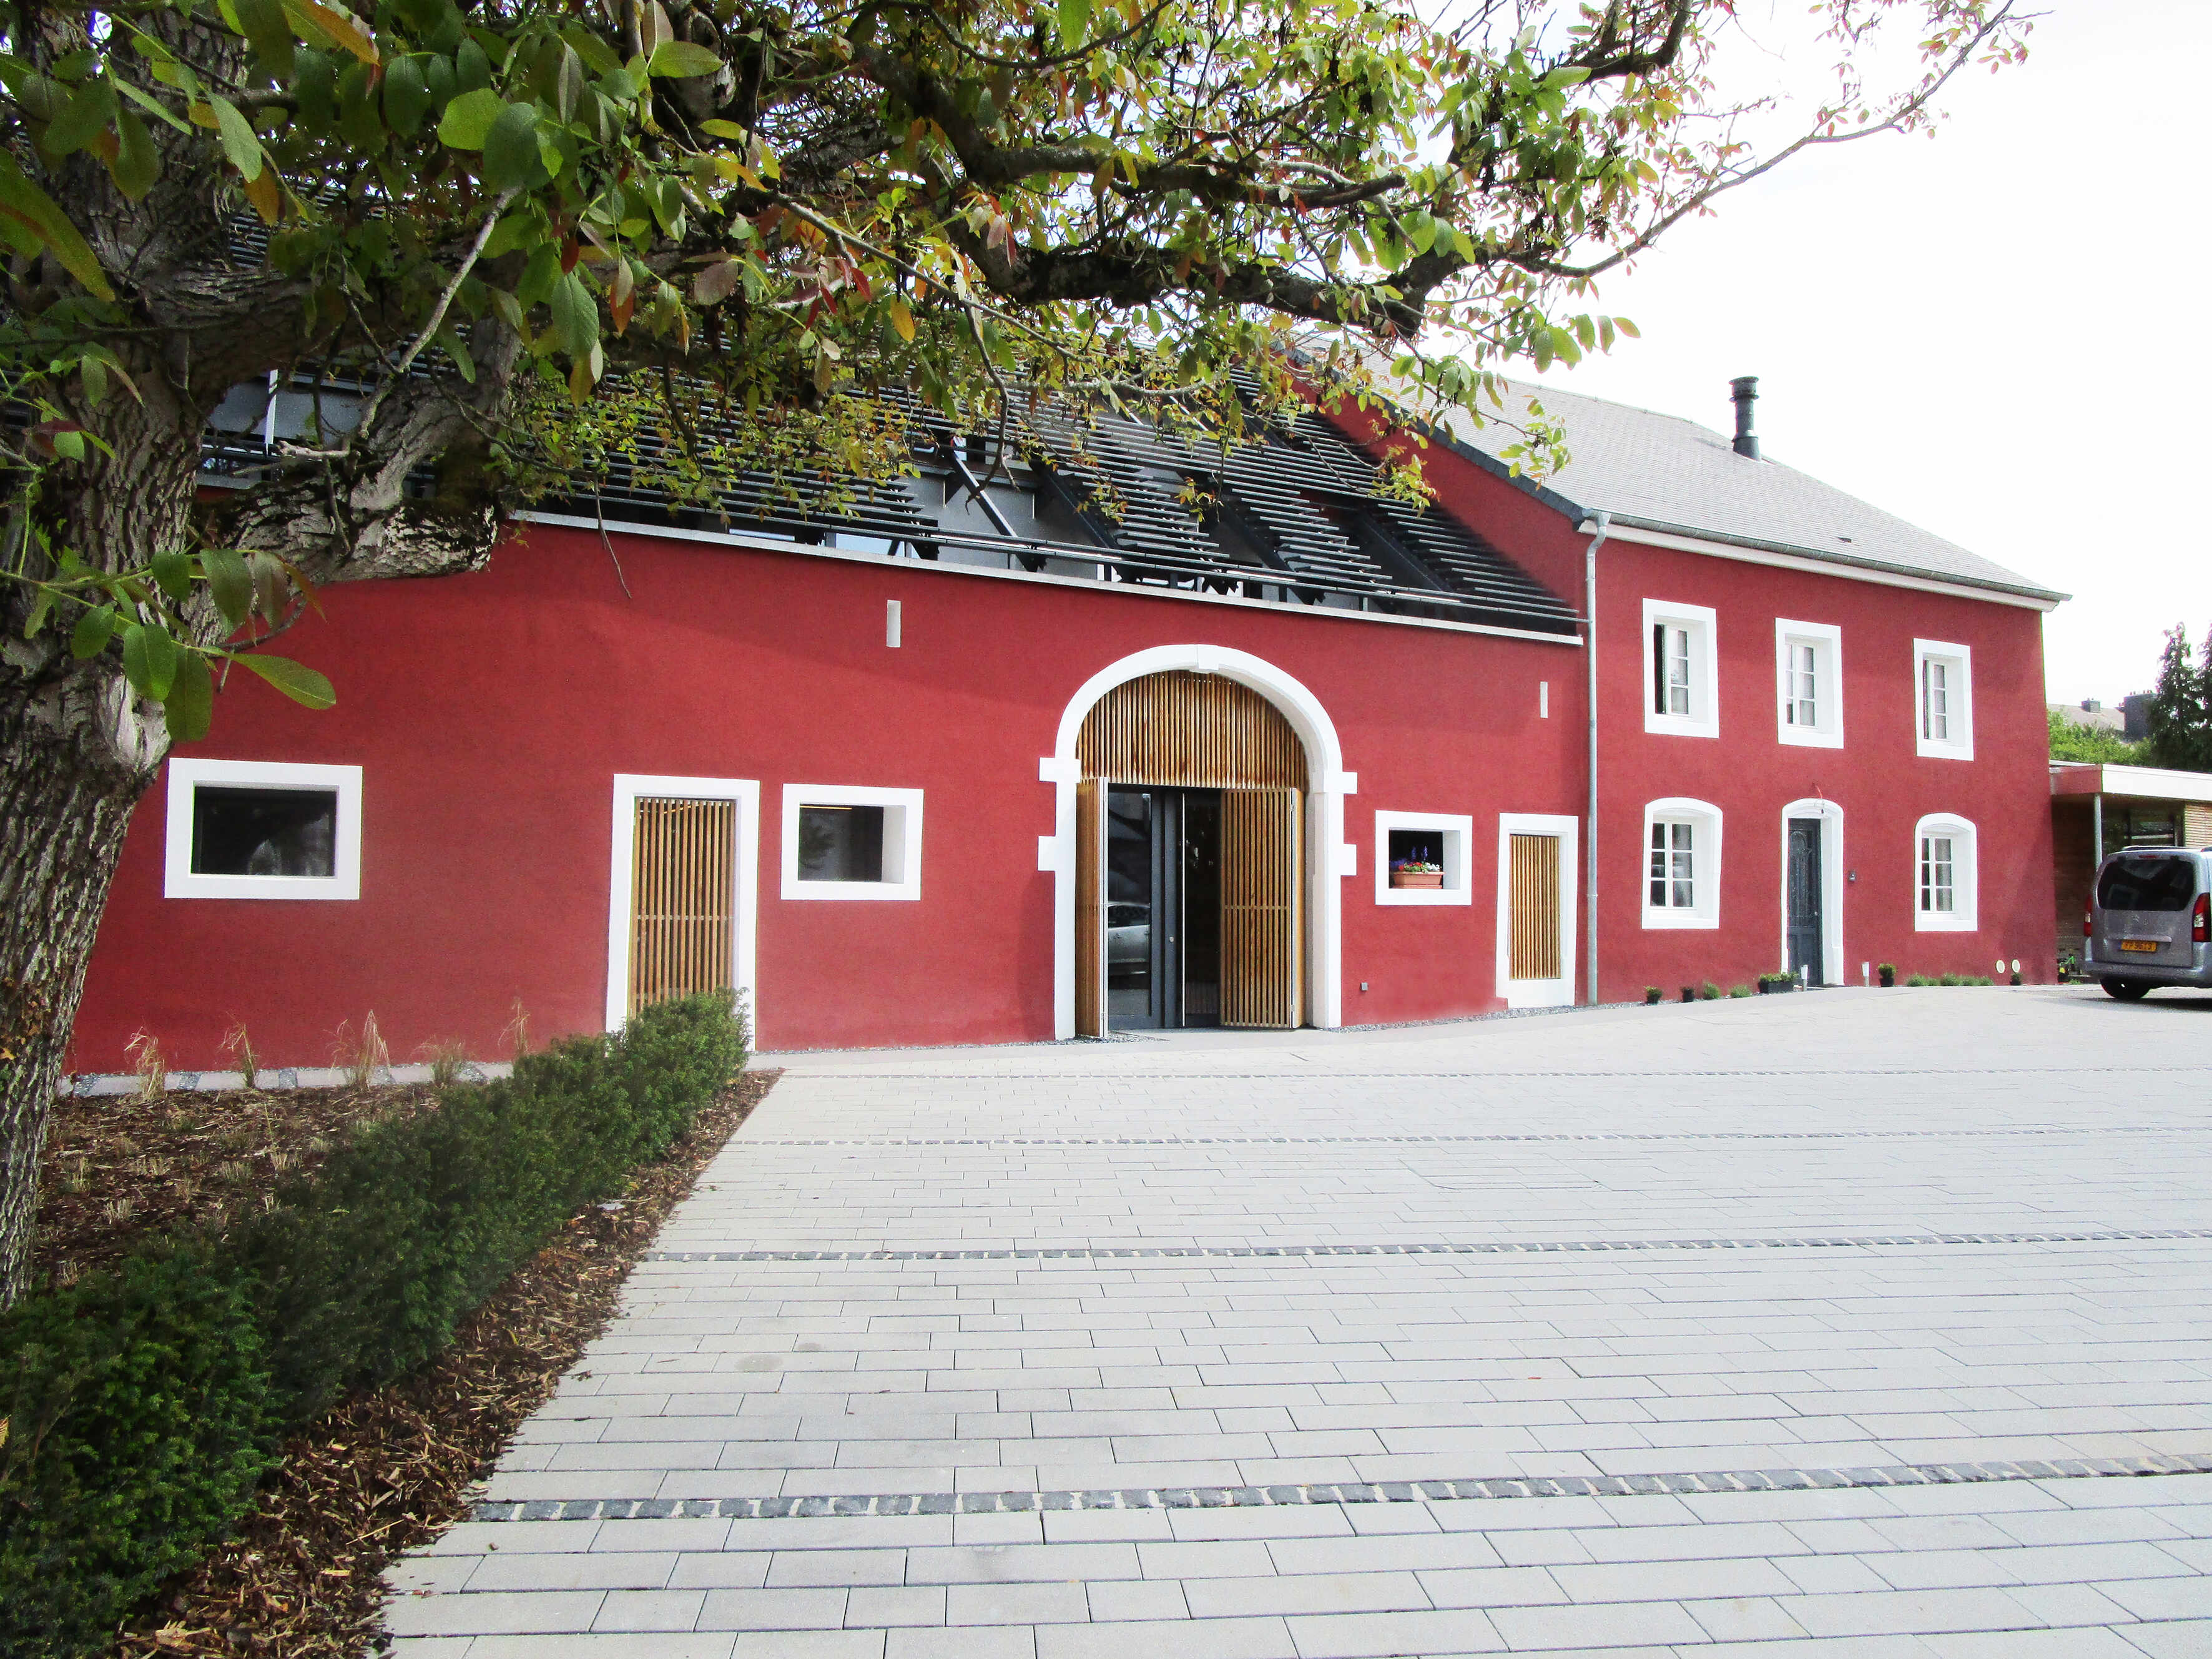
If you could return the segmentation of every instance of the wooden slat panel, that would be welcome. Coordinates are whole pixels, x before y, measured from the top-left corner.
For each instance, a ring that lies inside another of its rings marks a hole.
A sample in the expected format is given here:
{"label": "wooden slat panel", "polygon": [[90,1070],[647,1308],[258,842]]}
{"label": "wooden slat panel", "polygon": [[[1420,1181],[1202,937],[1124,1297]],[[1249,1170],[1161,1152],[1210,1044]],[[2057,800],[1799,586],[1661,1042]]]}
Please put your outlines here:
{"label": "wooden slat panel", "polygon": [[1115,687],[1090,711],[1079,738],[1081,775],[1128,784],[1231,788],[1306,788],[1304,747],[1279,711],[1258,692],[1225,678],[1177,671],[1149,676]]}
{"label": "wooden slat panel", "polygon": [[1550,836],[1514,834],[1510,838],[1510,978],[1516,980],[1556,980],[1562,975],[1559,899],[1559,838]]}
{"label": "wooden slat panel", "polygon": [[1075,967],[1076,996],[1075,1029],[1079,1036],[1103,1036],[1107,1030],[1104,915],[1105,786],[1095,778],[1080,780],[1077,792]]}
{"label": "wooden slat panel", "polygon": [[1221,798],[1221,1024],[1230,1027],[1291,1028],[1301,1023],[1302,796],[1292,789],[1224,789]]}
{"label": "wooden slat panel", "polygon": [[733,979],[734,802],[641,797],[636,803],[634,836],[629,1008],[633,1012],[647,1005],[698,992],[729,989]]}

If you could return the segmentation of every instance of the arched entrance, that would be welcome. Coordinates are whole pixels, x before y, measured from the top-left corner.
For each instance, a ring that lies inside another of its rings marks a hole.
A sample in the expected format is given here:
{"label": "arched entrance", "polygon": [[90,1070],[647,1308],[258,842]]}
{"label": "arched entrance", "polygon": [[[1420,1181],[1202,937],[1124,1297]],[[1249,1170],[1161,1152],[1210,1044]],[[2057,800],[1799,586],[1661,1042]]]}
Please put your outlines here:
{"label": "arched entrance", "polygon": [[1066,708],[1054,756],[1042,762],[1041,776],[1059,785],[1057,829],[1039,861],[1059,876],[1055,950],[1056,1035],[1100,1035],[1116,1027],[1200,1024],[1270,1027],[1339,1024],[1337,878],[1343,867],[1342,798],[1357,782],[1341,770],[1333,723],[1305,687],[1260,659],[1217,647],[1182,646],[1142,652],[1093,677]]}

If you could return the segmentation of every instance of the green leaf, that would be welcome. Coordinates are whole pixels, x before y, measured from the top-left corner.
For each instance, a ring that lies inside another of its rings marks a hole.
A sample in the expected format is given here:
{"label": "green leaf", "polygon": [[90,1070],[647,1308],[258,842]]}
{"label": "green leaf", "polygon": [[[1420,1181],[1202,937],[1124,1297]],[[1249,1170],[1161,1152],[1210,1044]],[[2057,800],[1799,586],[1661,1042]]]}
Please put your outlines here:
{"label": "green leaf", "polygon": [[264,164],[259,140],[249,121],[228,99],[211,94],[209,100],[216,114],[220,137],[227,158],[247,182],[258,177]]}
{"label": "green leaf", "polygon": [[586,360],[599,339],[599,313],[596,302],[579,276],[571,270],[555,285],[549,299],[554,327],[562,349],[574,360]]}
{"label": "green leaf", "polygon": [[234,549],[218,548],[206,550],[201,556],[202,568],[216,606],[234,629],[244,624],[252,607],[253,585],[252,572],[244,556]]}
{"label": "green leaf", "polygon": [[294,35],[279,0],[231,0],[243,33],[246,35],[264,70],[278,82],[289,82],[294,72]]}
{"label": "green leaf", "polygon": [[483,137],[483,180],[489,188],[497,191],[542,183],[548,175],[539,149],[537,109],[530,104],[507,104],[498,114]]}
{"label": "green leaf", "polygon": [[48,126],[40,143],[48,155],[57,157],[67,155],[93,143],[107,127],[118,109],[117,96],[111,82],[104,76],[80,85],[66,108]]}
{"label": "green leaf", "polygon": [[1059,0],[1058,16],[1060,33],[1063,49],[1072,51],[1084,45],[1087,37],[1092,9],[1092,0]]}
{"label": "green leaf", "polygon": [[723,66],[721,58],[709,49],[685,41],[671,39],[656,45],[647,62],[648,74],[669,78],[691,78],[715,74]]}
{"label": "green leaf", "polygon": [[156,553],[149,559],[149,571],[157,586],[173,601],[180,604],[189,598],[191,592],[191,557],[183,552],[172,550]]}
{"label": "green leaf", "polygon": [[100,606],[85,611],[79,618],[72,633],[70,647],[72,656],[80,660],[90,659],[104,650],[112,637],[118,619],[116,611],[109,606]]}
{"label": "green leaf", "polygon": [[41,586],[34,590],[34,598],[22,631],[24,639],[31,639],[42,630],[55,602],[55,589]]}
{"label": "green leaf", "polygon": [[325,709],[335,705],[335,694],[329,680],[324,675],[289,659],[256,653],[240,653],[231,658],[289,698],[312,709]]}
{"label": "green leaf", "polygon": [[118,140],[117,156],[107,164],[117,186],[126,198],[134,202],[143,199],[158,179],[161,167],[159,154],[146,124],[132,111],[121,110],[115,119]]}
{"label": "green leaf", "polygon": [[185,652],[179,656],[171,688],[163,701],[165,720],[173,742],[191,742],[205,736],[211,724],[213,694],[212,677],[206,659],[196,652]]}
{"label": "green leaf", "polygon": [[165,700],[173,684],[178,655],[176,643],[160,624],[130,622],[125,625],[123,651],[125,671],[131,685],[143,696],[156,702]]}
{"label": "green leaf", "polygon": [[496,119],[508,106],[497,93],[486,87],[461,93],[449,103],[437,131],[441,141],[450,148],[479,150],[484,147],[486,137]]}
{"label": "green leaf", "polygon": [[191,126],[160,101],[125,80],[118,79],[115,83],[118,92],[178,131],[190,135],[192,131]]}
{"label": "green leaf", "polygon": [[432,99],[420,58],[403,56],[387,64],[382,88],[386,120],[394,131],[410,137],[418,131],[431,106]]}

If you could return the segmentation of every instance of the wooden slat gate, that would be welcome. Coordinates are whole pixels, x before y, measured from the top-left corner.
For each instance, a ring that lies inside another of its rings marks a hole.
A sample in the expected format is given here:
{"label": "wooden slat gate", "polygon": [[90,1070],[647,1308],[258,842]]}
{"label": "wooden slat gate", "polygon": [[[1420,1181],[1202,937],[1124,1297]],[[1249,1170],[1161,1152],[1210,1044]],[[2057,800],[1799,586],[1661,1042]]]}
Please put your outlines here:
{"label": "wooden slat gate", "polygon": [[1105,803],[1106,786],[1096,778],[1084,778],[1078,783],[1076,843],[1076,1030],[1079,1036],[1103,1036],[1107,1032],[1104,908]]}
{"label": "wooden slat gate", "polygon": [[633,848],[629,1009],[633,1013],[645,1006],[698,992],[730,989],[733,981],[735,802],[641,797],[636,801]]}
{"label": "wooden slat gate", "polygon": [[1302,797],[1288,789],[1224,789],[1221,796],[1221,1024],[1225,1027],[1292,1028],[1299,1024],[1303,1003],[1301,975],[1302,908]]}
{"label": "wooden slat gate", "polygon": [[1509,977],[1514,980],[1556,980],[1561,977],[1560,839],[1553,836],[1514,833],[1510,839],[1510,922]]}

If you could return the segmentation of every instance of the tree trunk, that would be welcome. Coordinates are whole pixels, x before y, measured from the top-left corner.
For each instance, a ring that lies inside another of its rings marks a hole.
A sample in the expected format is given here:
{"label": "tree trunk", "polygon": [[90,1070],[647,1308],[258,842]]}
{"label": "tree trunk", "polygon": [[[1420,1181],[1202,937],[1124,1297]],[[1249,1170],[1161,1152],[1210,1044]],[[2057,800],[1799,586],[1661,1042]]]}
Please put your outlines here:
{"label": "tree trunk", "polygon": [[[46,1121],[63,1076],[85,971],[131,813],[169,747],[161,710],[132,695],[113,649],[80,663],[67,651],[73,611],[29,640],[21,636],[26,594],[11,583],[0,605],[6,645],[0,653],[0,1304],[24,1291]],[[134,364],[145,401],[102,409],[100,424],[114,453],[56,466],[46,481],[41,515],[57,545],[72,547],[92,565],[113,572],[141,564],[155,550],[183,545],[189,526],[203,412],[176,396],[154,362]]]}

